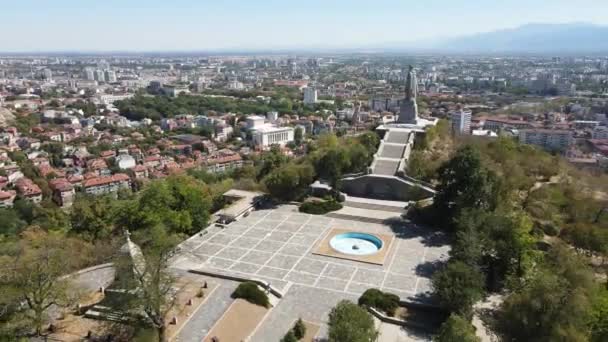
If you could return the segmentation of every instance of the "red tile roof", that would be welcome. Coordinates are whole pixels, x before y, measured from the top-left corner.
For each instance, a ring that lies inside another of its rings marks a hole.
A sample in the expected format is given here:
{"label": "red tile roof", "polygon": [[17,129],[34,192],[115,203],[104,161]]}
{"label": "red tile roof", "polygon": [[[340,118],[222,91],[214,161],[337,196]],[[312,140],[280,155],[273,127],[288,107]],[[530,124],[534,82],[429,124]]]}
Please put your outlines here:
{"label": "red tile roof", "polygon": [[36,185],[33,181],[28,178],[23,177],[25,178],[20,178],[16,183],[16,187],[20,194],[24,195],[25,196],[35,196],[40,195],[43,193],[42,192],[38,185]]}
{"label": "red tile roof", "polygon": [[67,179],[63,178],[58,178],[50,181],[49,180],[49,185],[52,190],[61,191],[59,192],[69,191],[73,190],[73,186]]}
{"label": "red tile roof", "polygon": [[86,188],[103,185],[114,183],[129,181],[130,179],[128,175],[124,174],[114,174],[116,175],[99,177],[88,179],[84,182],[83,186]]}

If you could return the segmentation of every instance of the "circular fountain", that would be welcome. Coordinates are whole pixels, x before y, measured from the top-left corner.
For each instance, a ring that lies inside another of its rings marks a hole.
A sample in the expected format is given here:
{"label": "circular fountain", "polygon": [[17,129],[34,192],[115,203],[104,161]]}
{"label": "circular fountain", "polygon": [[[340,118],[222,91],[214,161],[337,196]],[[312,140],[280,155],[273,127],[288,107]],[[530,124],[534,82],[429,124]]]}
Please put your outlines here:
{"label": "circular fountain", "polygon": [[383,244],[382,240],[372,234],[353,232],[349,232],[336,235],[331,239],[329,243],[332,248],[337,251],[344,254],[361,256],[374,254],[381,250]]}

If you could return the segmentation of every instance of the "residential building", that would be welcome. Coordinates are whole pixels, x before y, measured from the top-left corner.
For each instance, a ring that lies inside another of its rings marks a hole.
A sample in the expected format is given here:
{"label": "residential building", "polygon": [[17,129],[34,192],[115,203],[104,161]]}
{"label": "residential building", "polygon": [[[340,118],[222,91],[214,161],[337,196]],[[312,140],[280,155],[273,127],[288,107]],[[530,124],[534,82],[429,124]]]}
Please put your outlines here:
{"label": "residential building", "polygon": [[105,82],[105,74],[103,70],[95,70],[94,77],[95,81],[101,82]]}
{"label": "residential building", "polygon": [[122,154],[115,158],[116,165],[122,170],[126,169],[130,169],[136,166],[136,162],[135,158],[130,155],[126,154]]}
{"label": "residential building", "polygon": [[544,129],[524,129],[519,131],[519,139],[520,143],[536,145],[551,151],[564,151],[573,143],[572,132],[568,130]]}
{"label": "residential building", "polygon": [[52,191],[52,198],[54,202],[58,205],[62,207],[71,207],[73,203],[75,196],[75,192],[74,187],[67,179],[63,178],[57,178],[49,181],[49,186]]}
{"label": "residential building", "polygon": [[469,110],[460,110],[451,114],[452,131],[458,134],[462,134],[469,135],[471,132],[471,124],[472,112]]}
{"label": "residential building", "polygon": [[308,87],[304,89],[304,96],[303,101],[305,105],[311,105],[316,103],[318,99],[318,95],[317,90],[313,87]]}
{"label": "residential building", "polygon": [[19,195],[24,198],[34,203],[40,203],[42,200],[42,192],[39,186],[32,181],[28,178],[23,177],[16,181],[15,186]]}
{"label": "residential building", "polygon": [[95,79],[95,72],[93,68],[86,68],[84,74],[85,72],[85,79],[89,81],[94,81]]}
{"label": "residential building", "polygon": [[116,73],[115,72],[111,70],[107,70],[106,72],[105,70],[105,80],[109,83],[116,83],[117,81]]}
{"label": "residential building", "polygon": [[213,155],[208,157],[204,159],[204,163],[206,171],[213,173],[219,173],[227,171],[232,169],[239,168],[243,166],[243,162],[242,158],[239,154],[227,149],[219,151]]}
{"label": "residential building", "polygon": [[121,189],[130,189],[130,179],[128,175],[124,174],[116,174],[111,176],[104,176],[91,178],[84,181],[83,184],[84,191],[88,194],[97,195],[101,195],[105,194],[114,193]]}
{"label": "residential building", "polygon": [[190,92],[187,86],[169,85],[164,85],[162,89],[164,93],[168,96],[172,97],[176,97],[183,93],[184,94],[189,94]]}
{"label": "residential building", "polygon": [[1,190],[0,191],[0,208],[8,208],[12,207],[16,196],[16,192],[12,190],[5,191]]}
{"label": "residential building", "polygon": [[595,127],[592,133],[592,138],[595,139],[608,139],[608,127],[604,126],[599,126]]}

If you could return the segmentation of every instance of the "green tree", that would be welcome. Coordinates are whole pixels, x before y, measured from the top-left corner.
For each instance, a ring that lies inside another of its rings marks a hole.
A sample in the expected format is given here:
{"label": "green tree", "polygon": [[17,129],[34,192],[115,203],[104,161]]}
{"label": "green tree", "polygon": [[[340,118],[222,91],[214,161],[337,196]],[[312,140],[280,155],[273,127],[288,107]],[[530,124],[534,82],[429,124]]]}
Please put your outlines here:
{"label": "green tree", "polygon": [[212,195],[210,189],[203,183],[190,176],[171,176],[164,180],[150,182],[141,192],[138,198],[132,201],[124,201],[117,212],[117,222],[120,227],[135,231],[143,229],[151,228],[157,225],[162,225],[174,233],[183,234],[192,234],[206,227],[209,217],[209,212],[212,205]]}
{"label": "green tree", "polygon": [[79,197],[73,204],[70,215],[72,231],[89,241],[94,242],[100,239],[106,238],[114,231],[114,209],[113,204],[116,200],[108,196],[101,196],[97,197]]}
{"label": "green tree", "polygon": [[282,201],[288,201],[296,199],[304,194],[308,186],[312,183],[314,176],[314,170],[310,165],[304,164],[301,165],[290,164],[275,170],[268,175],[263,181],[271,196]]}
{"label": "green tree", "polygon": [[439,171],[439,181],[438,192],[435,198],[434,204],[439,213],[444,217],[450,221],[457,217],[460,211],[467,208],[478,208],[484,210],[493,210],[496,206],[498,202],[498,180],[494,173],[482,166],[479,152],[471,146],[466,146],[458,151],[449,161],[442,165]]}
{"label": "green tree", "polygon": [[346,148],[332,148],[325,151],[325,152],[317,162],[315,169],[317,174],[323,179],[328,180],[333,188],[337,190],[338,188],[340,179],[345,171],[350,167],[350,157]]}
{"label": "green tree", "polygon": [[454,314],[452,314],[441,326],[438,335],[434,337],[433,341],[438,342],[481,342],[480,338],[476,336],[475,328],[471,324],[471,323],[462,317]]}
{"label": "green tree", "polygon": [[343,300],[336,305],[329,313],[329,342],[371,342],[376,340],[378,336],[378,332],[376,331],[372,317],[365,309],[347,300]]}
{"label": "green tree", "polygon": [[588,223],[579,222],[572,225],[566,229],[561,234],[561,236],[579,250],[589,255],[594,254],[604,256],[608,255],[608,230],[599,227],[599,226]]}
{"label": "green tree", "polygon": [[298,339],[295,335],[293,330],[289,330],[285,336],[281,339],[281,342],[297,342],[298,340]]}
{"label": "green tree", "polygon": [[478,270],[460,261],[450,261],[445,268],[434,274],[432,280],[432,287],[442,306],[451,312],[467,317],[471,317],[473,304],[482,298],[484,291],[484,275]]}
{"label": "green tree", "polygon": [[558,244],[551,249],[539,270],[535,271],[532,277],[525,282],[523,287],[517,291],[513,292],[505,299],[500,308],[497,317],[495,331],[506,340],[515,341],[588,341],[591,330],[588,322],[593,322],[592,307],[597,289],[593,274],[586,265],[584,261],[566,247]]}
{"label": "green tree", "polygon": [[0,208],[0,236],[4,235],[9,236],[14,236],[20,232],[22,228],[26,226],[27,222],[23,220],[15,210],[6,208]]}
{"label": "green tree", "polygon": [[591,312],[591,316],[589,325],[591,332],[591,341],[595,342],[608,341],[608,290],[604,288],[598,291],[598,292],[594,298],[593,305]]}
{"label": "green tree", "polygon": [[258,181],[260,180],[270,173],[274,170],[284,165],[288,162],[288,158],[282,153],[279,147],[273,146],[270,151],[263,153],[259,161]]}
{"label": "green tree", "polygon": [[303,339],[306,333],[306,327],[302,319],[300,317],[296,322],[293,328],[293,331],[295,336],[298,340]]}
{"label": "green tree", "polygon": [[302,127],[296,127],[294,131],[294,141],[298,147],[299,146],[300,146],[303,140],[303,136],[304,136]]}

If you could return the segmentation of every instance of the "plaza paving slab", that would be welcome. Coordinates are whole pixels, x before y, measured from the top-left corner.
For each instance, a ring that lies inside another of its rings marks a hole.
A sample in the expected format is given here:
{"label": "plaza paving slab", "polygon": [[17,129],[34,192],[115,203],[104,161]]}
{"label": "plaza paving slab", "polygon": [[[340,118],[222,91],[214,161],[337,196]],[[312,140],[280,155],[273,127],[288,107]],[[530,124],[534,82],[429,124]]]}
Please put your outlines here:
{"label": "plaza paving slab", "polygon": [[[286,327],[299,317],[321,325],[319,336],[326,336],[328,311],[341,299],[357,300],[364,291],[373,287],[399,295],[402,299],[427,300],[430,289],[430,277],[448,257],[449,248],[446,237],[439,233],[396,219],[388,220],[384,223],[372,223],[298,213],[296,206],[280,206],[274,209],[254,211],[248,216],[223,228],[212,226],[203,234],[196,235],[180,245],[180,252],[173,260],[173,268],[180,270],[200,270],[230,274],[267,281],[285,294],[277,306],[272,309],[255,334],[251,341],[277,341],[284,335]],[[332,228],[338,227],[361,232],[391,235],[395,237],[383,265],[376,265],[312,254],[314,248]],[[227,307],[222,300],[220,306]]]}
{"label": "plaza paving slab", "polygon": [[[252,278],[263,278],[278,284],[293,284],[338,291],[357,296],[368,287],[375,287],[398,294],[404,299],[411,297],[423,298],[429,290],[429,280],[434,271],[447,259],[449,250],[446,238],[441,234],[397,219],[389,220],[385,224],[364,222],[298,213],[294,206],[281,206],[275,209],[255,211],[250,215],[223,228],[211,226],[204,235],[196,235],[181,245],[181,252],[174,260],[173,267],[184,270],[191,269],[228,272]],[[386,260],[383,265],[367,264],[351,260],[334,258],[313,254],[314,247],[335,227],[356,231],[386,235],[396,237],[387,252]]]}

